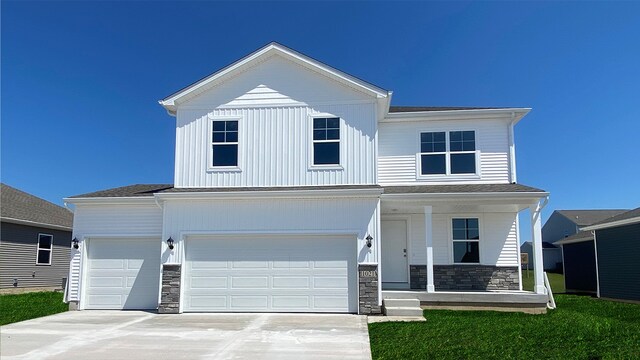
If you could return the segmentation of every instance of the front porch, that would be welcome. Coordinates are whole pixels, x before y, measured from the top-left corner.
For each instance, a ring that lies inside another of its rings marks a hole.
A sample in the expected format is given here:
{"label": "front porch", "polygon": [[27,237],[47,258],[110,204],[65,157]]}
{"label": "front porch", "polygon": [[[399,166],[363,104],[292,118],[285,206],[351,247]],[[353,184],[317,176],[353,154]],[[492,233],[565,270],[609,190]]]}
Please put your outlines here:
{"label": "front porch", "polygon": [[[548,294],[544,283],[540,213],[547,195],[544,191],[515,184],[497,185],[475,185],[470,188],[464,185],[441,185],[385,188],[381,203],[381,249],[380,276],[382,300],[416,299],[423,308],[487,309],[534,312],[545,312],[548,300]],[[535,286],[533,292],[523,291],[519,249],[520,243],[518,213],[529,209],[531,220],[531,236],[534,247]]]}

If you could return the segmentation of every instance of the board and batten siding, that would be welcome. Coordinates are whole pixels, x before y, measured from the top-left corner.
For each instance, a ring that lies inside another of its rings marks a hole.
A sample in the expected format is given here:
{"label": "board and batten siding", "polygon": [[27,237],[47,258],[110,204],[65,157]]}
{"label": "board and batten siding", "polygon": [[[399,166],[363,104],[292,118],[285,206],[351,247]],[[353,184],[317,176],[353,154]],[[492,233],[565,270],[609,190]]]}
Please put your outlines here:
{"label": "board and batten siding", "polygon": [[125,238],[130,237],[134,239],[138,237],[157,237],[160,248],[162,229],[162,209],[151,201],[149,204],[133,205],[76,205],[74,213],[74,227],[73,236],[81,241],[81,246],[78,250],[72,248],[69,272],[69,278],[68,301],[79,301],[79,291],[82,259],[84,239],[92,237],[108,238],[113,237]]}
{"label": "board and batten siding", "polygon": [[[273,56],[255,66],[178,106],[176,128],[175,187],[247,187],[358,184],[375,184],[377,180],[376,145],[377,118],[376,99],[330,79],[279,56]],[[322,169],[312,168],[312,119],[314,115],[339,117],[341,121],[341,169]],[[237,118],[239,122],[239,170],[231,171],[214,170],[210,168],[211,134],[211,121],[227,117]]]}
{"label": "board and batten siding", "polygon": [[[452,265],[452,250],[451,219],[456,218],[476,217],[480,219],[481,234],[480,245],[480,261],[482,265],[503,266],[518,266],[519,251],[517,238],[516,213],[443,214],[434,213],[432,218],[433,254],[434,265]],[[392,214],[399,217],[407,216],[410,218],[409,261],[411,265],[426,265],[426,246],[424,214]],[[385,219],[384,213],[381,219]]]}
{"label": "board and batten siding", "polygon": [[[456,120],[383,122],[379,124],[379,140],[378,177],[380,185],[415,185],[416,183],[445,184],[461,183],[468,184],[495,183],[510,183],[509,138],[509,122],[505,120],[477,119],[479,120]],[[441,177],[429,179],[419,179],[417,161],[420,150],[420,132],[459,131],[475,130],[476,138],[476,148],[479,152],[480,160],[480,178]]]}
{"label": "board and batten siding", "polygon": [[164,263],[181,263],[184,237],[196,235],[200,236],[228,234],[313,234],[317,235],[328,234],[354,235],[353,246],[357,252],[358,262],[377,262],[377,245],[367,249],[364,238],[370,234],[374,239],[378,239],[377,210],[379,198],[287,199],[267,199],[237,200],[172,200],[164,202],[165,216],[165,224],[163,238],[171,237],[176,240],[174,251],[168,251],[166,244],[163,245],[162,256]]}
{"label": "board and batten siding", "polygon": [[[71,231],[57,230],[11,223],[2,222],[0,240],[0,288],[14,288],[14,278],[18,281],[17,288],[49,287],[64,288],[63,280],[68,277],[71,235]],[[51,258],[51,265],[36,265],[38,237],[39,233],[53,235],[53,242]]]}
{"label": "board and batten siding", "polygon": [[638,255],[640,255],[640,224],[631,224],[633,225],[620,226],[596,231],[596,246],[600,296],[606,298],[640,301],[640,265],[638,261]]}

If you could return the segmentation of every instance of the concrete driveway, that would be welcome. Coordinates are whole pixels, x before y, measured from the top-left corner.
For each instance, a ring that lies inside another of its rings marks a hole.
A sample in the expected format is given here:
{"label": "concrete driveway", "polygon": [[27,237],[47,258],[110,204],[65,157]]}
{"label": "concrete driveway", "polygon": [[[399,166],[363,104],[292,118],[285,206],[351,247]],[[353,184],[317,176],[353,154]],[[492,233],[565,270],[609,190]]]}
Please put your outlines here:
{"label": "concrete driveway", "polygon": [[371,359],[366,317],[354,315],[284,314],[193,314],[165,315],[135,311],[71,311],[64,313],[0,327],[1,342],[0,353],[2,359],[81,359],[104,360],[123,359],[295,359]]}

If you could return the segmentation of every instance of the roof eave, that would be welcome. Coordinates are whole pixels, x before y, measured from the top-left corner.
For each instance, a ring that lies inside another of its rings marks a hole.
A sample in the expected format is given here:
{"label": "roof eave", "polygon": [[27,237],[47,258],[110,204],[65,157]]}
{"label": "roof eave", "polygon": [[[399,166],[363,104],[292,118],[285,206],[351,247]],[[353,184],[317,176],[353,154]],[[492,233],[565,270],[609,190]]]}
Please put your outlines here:
{"label": "roof eave", "polygon": [[62,225],[46,223],[39,222],[21,219],[6,217],[0,217],[0,221],[5,222],[36,227],[40,227],[59,230],[71,231],[72,227]]}
{"label": "roof eave", "polygon": [[585,231],[591,231],[604,229],[614,227],[634,224],[636,223],[640,223],[640,216],[631,218],[615,221],[592,225],[581,228],[580,229],[580,230]]}
{"label": "roof eave", "polygon": [[514,125],[530,112],[532,108],[505,108],[503,109],[476,109],[454,110],[423,111],[411,112],[404,112],[388,113],[383,122],[413,121],[430,120],[436,120],[463,119],[474,120],[480,118],[501,118],[513,120]]}

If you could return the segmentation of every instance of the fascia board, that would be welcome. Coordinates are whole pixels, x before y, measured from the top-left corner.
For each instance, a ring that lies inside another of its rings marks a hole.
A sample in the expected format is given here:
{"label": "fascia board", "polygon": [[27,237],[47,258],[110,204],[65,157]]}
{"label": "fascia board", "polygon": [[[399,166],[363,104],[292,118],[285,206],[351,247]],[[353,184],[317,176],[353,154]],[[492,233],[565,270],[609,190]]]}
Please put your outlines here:
{"label": "fascia board", "polygon": [[171,193],[160,193],[153,195],[160,200],[186,200],[239,199],[292,198],[298,199],[305,198],[379,198],[383,191],[382,189],[337,189],[333,190],[286,190],[280,191],[276,190],[272,191],[239,191],[217,192],[193,192]]}
{"label": "fascia board", "polygon": [[503,118],[507,120],[513,120],[514,125],[532,109],[528,108],[511,108],[509,109],[481,109],[459,110],[429,111],[397,113],[390,113],[380,122],[392,122],[390,123],[405,121],[409,122],[416,121],[458,120],[466,120],[489,119]]}
{"label": "fascia board", "polygon": [[628,225],[638,223],[640,222],[640,217],[635,217],[633,218],[632,218],[616,221],[588,226],[579,229],[583,231],[588,231],[604,229],[614,227]]}
{"label": "fascia board", "polygon": [[63,200],[68,203],[76,205],[91,205],[95,204],[114,205],[144,205],[155,204],[155,198],[151,196],[147,196],[143,197],[99,197],[77,198],[64,198]]}
{"label": "fascia board", "polygon": [[537,200],[549,196],[549,192],[513,192],[509,193],[501,192],[489,192],[475,193],[468,192],[464,193],[411,193],[389,194],[382,194],[380,198],[391,200],[395,199],[402,200],[437,200],[444,201],[449,200],[456,201],[462,199],[485,200]]}
{"label": "fascia board", "polygon": [[71,231],[73,227],[68,227],[60,225],[51,224],[45,223],[26,220],[6,217],[0,217],[0,221],[5,222],[36,227],[40,227],[59,230],[64,230]]}

